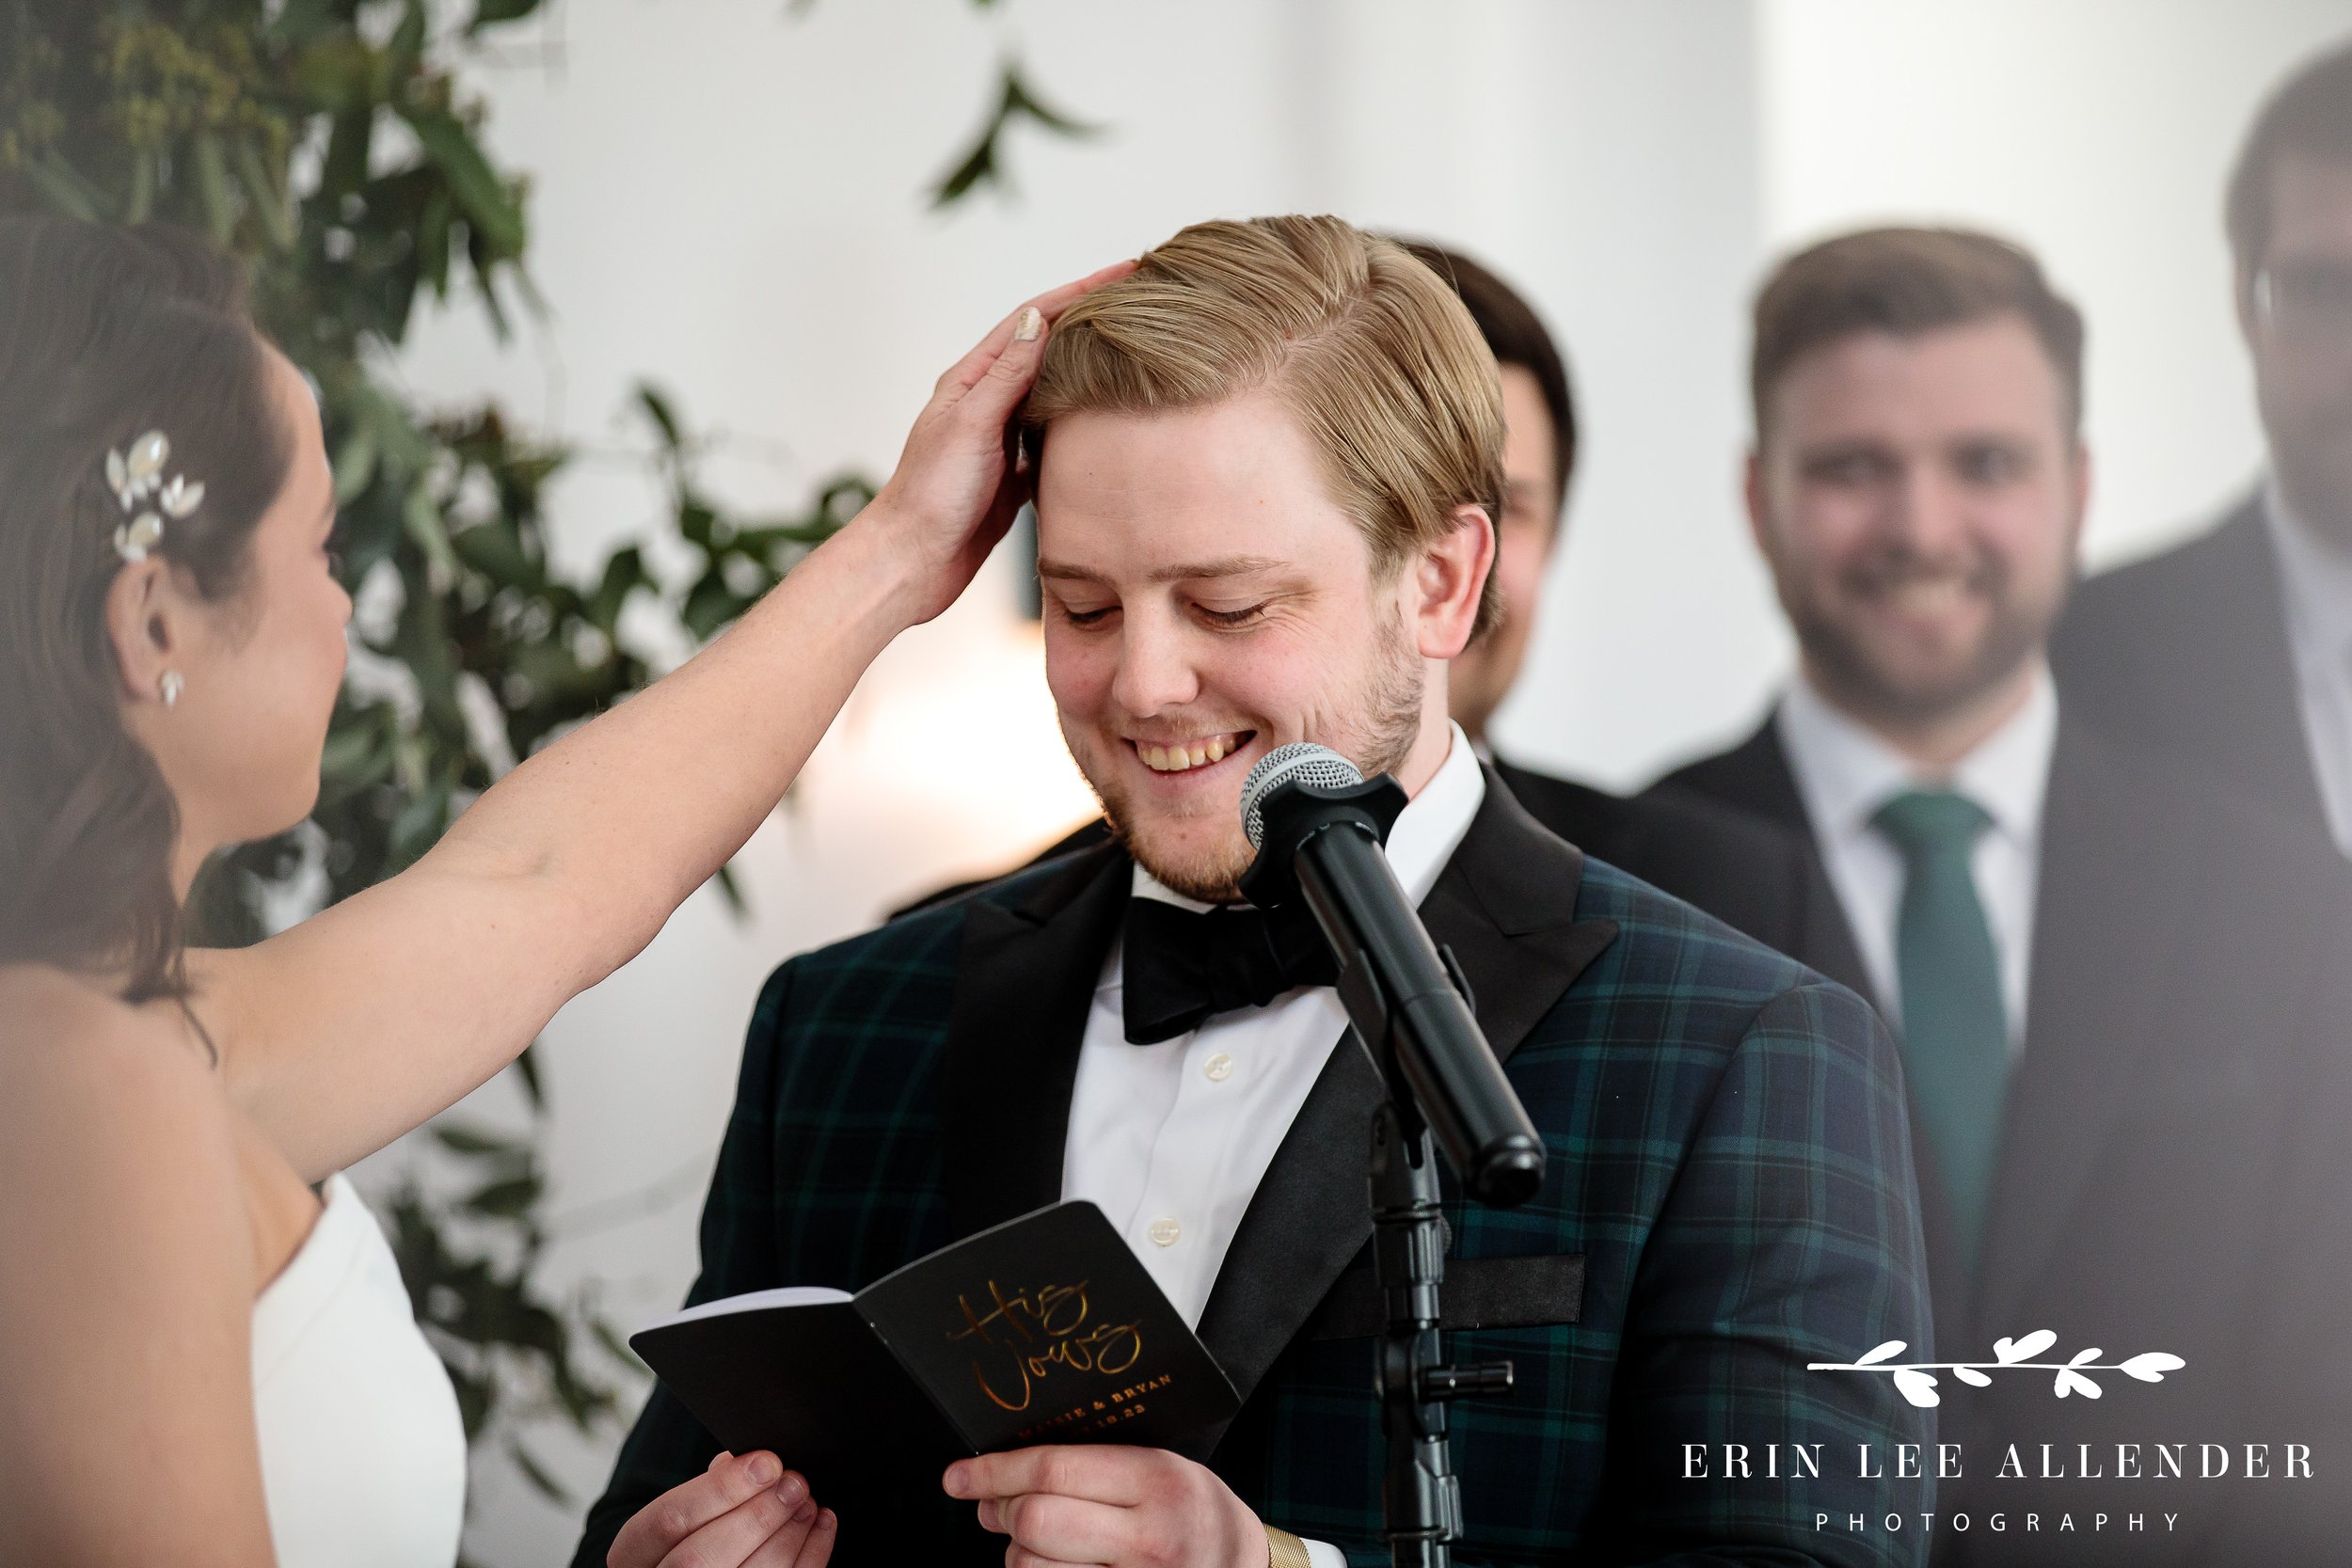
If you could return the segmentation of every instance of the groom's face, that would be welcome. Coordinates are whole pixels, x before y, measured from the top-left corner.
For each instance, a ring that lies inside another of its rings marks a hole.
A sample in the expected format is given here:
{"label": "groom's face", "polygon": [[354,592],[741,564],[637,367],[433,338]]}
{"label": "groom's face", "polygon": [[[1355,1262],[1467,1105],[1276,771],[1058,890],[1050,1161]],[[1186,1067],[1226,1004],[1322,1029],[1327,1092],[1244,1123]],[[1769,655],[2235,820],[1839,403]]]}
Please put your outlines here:
{"label": "groom's face", "polygon": [[1363,531],[1329,495],[1314,451],[1286,408],[1260,392],[1198,410],[1143,415],[1086,412],[1057,419],[1048,438],[1037,499],[1047,672],[1068,745],[1120,834],[1141,865],[1176,891],[1209,900],[1229,900],[1252,858],[1238,819],[1241,784],[1255,761],[1279,745],[1304,740],[1333,748],[1369,774],[1398,770],[1429,724],[1443,727],[1443,671],[1416,647],[1413,569],[1375,573]]}

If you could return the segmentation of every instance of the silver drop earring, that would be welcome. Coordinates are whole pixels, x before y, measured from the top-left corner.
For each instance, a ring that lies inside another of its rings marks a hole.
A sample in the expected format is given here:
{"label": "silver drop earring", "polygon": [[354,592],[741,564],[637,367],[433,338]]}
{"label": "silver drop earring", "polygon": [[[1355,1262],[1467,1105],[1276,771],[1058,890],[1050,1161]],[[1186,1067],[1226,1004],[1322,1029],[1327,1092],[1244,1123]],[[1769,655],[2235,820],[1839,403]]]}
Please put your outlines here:
{"label": "silver drop earring", "polygon": [[158,690],[160,700],[167,709],[175,706],[184,689],[184,680],[177,671],[167,671],[160,677]]}

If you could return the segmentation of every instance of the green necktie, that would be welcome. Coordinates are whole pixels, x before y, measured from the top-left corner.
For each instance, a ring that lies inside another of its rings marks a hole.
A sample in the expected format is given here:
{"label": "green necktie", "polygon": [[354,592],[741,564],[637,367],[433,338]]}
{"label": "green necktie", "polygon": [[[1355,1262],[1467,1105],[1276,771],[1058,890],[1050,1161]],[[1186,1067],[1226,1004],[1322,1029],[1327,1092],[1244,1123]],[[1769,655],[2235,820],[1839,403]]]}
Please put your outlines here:
{"label": "green necktie", "polygon": [[1947,791],[1914,790],[1891,799],[1872,816],[1872,824],[1903,856],[1906,873],[1896,934],[1903,1056],[1918,1128],[1948,1194],[1965,1266],[1973,1276],[1991,1199],[1999,1147],[2009,1046],[1997,956],[1971,870],[1972,846],[1992,819],[1966,797]]}

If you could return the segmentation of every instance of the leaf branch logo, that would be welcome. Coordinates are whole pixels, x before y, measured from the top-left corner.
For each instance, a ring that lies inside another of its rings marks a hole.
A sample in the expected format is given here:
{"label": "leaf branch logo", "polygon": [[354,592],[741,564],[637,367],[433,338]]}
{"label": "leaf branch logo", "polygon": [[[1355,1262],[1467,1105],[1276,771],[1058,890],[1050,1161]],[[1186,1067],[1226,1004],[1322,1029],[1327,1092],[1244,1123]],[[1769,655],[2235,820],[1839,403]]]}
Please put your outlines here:
{"label": "leaf branch logo", "polygon": [[2167,1372],[2185,1368],[2185,1359],[2168,1353],[2147,1352],[2112,1365],[2099,1362],[2101,1348],[2088,1348],[2063,1363],[2032,1360],[2057,1342],[2056,1333],[2041,1329],[2019,1338],[2001,1338],[1994,1342],[1993,1361],[1971,1363],[1903,1363],[1893,1360],[1909,1347],[1903,1340],[1886,1340],[1851,1363],[1810,1363],[1807,1370],[1887,1372],[1896,1387],[1913,1406],[1926,1408],[1940,1404],[1936,1371],[1947,1371],[1962,1383],[1978,1387],[1990,1386],[1993,1371],[2034,1370],[2055,1371],[2054,1393],[2058,1397],[2100,1398],[2104,1390],[2088,1373],[2118,1370],[2137,1381],[2160,1383]]}

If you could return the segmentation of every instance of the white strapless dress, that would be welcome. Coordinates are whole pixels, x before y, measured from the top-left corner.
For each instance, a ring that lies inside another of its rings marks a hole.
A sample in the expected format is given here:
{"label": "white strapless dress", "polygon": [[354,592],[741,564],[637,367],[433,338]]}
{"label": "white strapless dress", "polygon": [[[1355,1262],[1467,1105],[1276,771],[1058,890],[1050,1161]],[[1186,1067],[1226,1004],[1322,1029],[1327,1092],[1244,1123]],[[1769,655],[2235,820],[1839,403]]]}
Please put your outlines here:
{"label": "white strapless dress", "polygon": [[456,1559],[464,1513],[467,1452],[462,1421],[446,1371],[419,1329],[389,1244],[376,1220],[340,1173],[326,1183],[324,1209],[299,1250],[255,1303],[252,1352],[258,1426],[267,1508],[278,1568],[450,1568]]}

